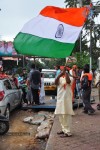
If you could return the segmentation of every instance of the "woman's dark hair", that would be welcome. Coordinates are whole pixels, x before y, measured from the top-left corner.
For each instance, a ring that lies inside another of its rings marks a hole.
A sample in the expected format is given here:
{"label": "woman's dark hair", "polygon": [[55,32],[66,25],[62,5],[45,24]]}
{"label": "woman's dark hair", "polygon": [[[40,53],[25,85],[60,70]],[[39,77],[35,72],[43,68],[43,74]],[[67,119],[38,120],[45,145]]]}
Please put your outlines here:
{"label": "woman's dark hair", "polygon": [[42,72],[42,68],[39,68],[39,71]]}
{"label": "woman's dark hair", "polygon": [[43,77],[44,73],[41,73],[41,77]]}
{"label": "woman's dark hair", "polygon": [[31,68],[34,69],[35,69],[35,64],[31,64]]}
{"label": "woman's dark hair", "polygon": [[89,64],[85,64],[83,70],[84,68],[84,73],[89,73]]}
{"label": "woman's dark hair", "polygon": [[36,85],[40,83],[41,74],[40,73],[38,70],[35,70],[32,74],[32,82]]}
{"label": "woman's dark hair", "polygon": [[60,69],[60,66],[58,65],[56,65],[57,69]]}

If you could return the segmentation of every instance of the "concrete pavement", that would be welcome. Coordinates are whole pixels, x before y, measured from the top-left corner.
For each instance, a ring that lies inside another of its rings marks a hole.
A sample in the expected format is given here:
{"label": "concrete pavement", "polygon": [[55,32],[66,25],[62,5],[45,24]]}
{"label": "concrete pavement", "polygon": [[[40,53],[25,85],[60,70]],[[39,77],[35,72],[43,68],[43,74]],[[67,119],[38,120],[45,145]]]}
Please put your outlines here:
{"label": "concrete pavement", "polygon": [[93,89],[92,92],[93,97],[94,95],[95,100],[95,104],[91,105],[96,109],[96,111],[95,115],[89,115],[82,113],[82,108],[80,108],[77,110],[75,110],[75,114],[76,114],[73,118],[72,132],[73,136],[71,137],[62,138],[58,135],[57,134],[58,131],[61,130],[60,124],[57,115],[55,118],[53,126],[48,140],[47,145],[45,150],[87,150],[100,150],[100,110],[98,110],[97,111],[96,106],[99,100],[98,95],[98,91],[97,89]]}

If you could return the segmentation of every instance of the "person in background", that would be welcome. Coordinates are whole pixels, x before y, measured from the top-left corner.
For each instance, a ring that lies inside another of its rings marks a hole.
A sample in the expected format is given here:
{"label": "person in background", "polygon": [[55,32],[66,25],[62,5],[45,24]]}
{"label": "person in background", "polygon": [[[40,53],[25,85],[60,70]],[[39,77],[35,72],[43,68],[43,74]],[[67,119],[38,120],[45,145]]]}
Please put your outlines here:
{"label": "person in background", "polygon": [[39,68],[40,74],[42,72],[42,68]]}
{"label": "person in background", "polygon": [[0,78],[9,78],[9,76],[4,72],[3,68],[4,67],[0,65]]}
{"label": "person in background", "polygon": [[23,79],[26,80],[27,80],[27,72],[26,68],[23,68]]}
{"label": "person in background", "polygon": [[74,114],[72,106],[72,94],[71,85],[71,81],[67,72],[66,71],[66,67],[64,67],[63,71],[59,74],[55,80],[55,84],[57,85],[57,100],[55,112],[56,115],[59,115],[59,119],[62,129],[62,130],[56,133],[59,135],[62,135],[59,137],[68,137],[72,136],[71,130],[72,120],[72,115],[74,115]]}
{"label": "person in background", "polygon": [[28,91],[27,92],[27,96],[26,96],[29,103],[30,104],[34,104],[33,97],[32,93],[31,88],[30,78],[33,71],[34,73],[35,69],[35,64],[33,63],[32,62],[30,72],[28,73],[27,80]]}
{"label": "person in background", "polygon": [[55,78],[57,78],[57,77],[60,73],[61,72],[60,67],[59,65],[56,65],[55,68],[57,71],[56,70],[56,74]]}
{"label": "person in background", "polygon": [[80,98],[81,96],[81,82],[80,84],[81,71],[79,67],[77,67],[76,72],[77,77],[76,82],[76,84],[77,96],[76,98]]}
{"label": "person in background", "polygon": [[28,102],[26,98],[27,93],[26,90],[26,80],[24,80],[23,73],[20,73],[18,77],[18,84],[21,89],[22,89],[23,95],[23,99],[24,103],[28,104]]}
{"label": "person in background", "polygon": [[77,76],[76,73],[77,66],[75,65],[73,65],[71,70],[69,71],[71,82],[71,87],[73,96],[72,97],[72,101],[74,102],[75,95],[76,83]]}
{"label": "person in background", "polygon": [[[89,115],[94,114],[95,111],[92,107],[90,101],[91,91],[92,77],[91,73],[89,73],[89,66],[87,63],[84,67],[84,71],[83,69],[84,72],[82,76],[81,83],[82,92],[82,96],[84,107],[84,111],[82,112],[89,114]],[[82,80],[85,79],[84,81]],[[86,86],[87,85],[89,86]]]}
{"label": "person in background", "polygon": [[1,74],[3,70],[3,66],[1,64],[0,66],[0,74]]}
{"label": "person in background", "polygon": [[37,105],[40,105],[39,99],[39,95],[41,86],[41,75],[40,71],[36,70],[35,68],[35,64],[33,64],[32,67],[32,71],[30,73],[29,82],[29,86],[30,86],[33,98],[33,103]]}
{"label": "person in background", "polygon": [[44,75],[45,74],[41,73],[41,82],[40,95],[40,104],[45,104],[45,96],[44,83]]}
{"label": "person in background", "polygon": [[18,89],[19,86],[18,81],[18,80],[15,74],[12,74],[12,77],[13,81]]}

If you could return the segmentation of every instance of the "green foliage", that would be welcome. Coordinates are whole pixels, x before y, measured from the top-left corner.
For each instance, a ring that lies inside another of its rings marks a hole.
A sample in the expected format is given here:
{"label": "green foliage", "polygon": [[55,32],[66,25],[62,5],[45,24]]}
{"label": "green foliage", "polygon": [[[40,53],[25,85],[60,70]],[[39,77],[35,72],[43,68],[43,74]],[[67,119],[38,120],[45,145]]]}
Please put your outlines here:
{"label": "green foliage", "polygon": [[71,68],[75,63],[78,67],[82,68],[84,68],[82,67],[86,64],[89,64],[89,54],[85,52],[82,52],[80,53],[81,52],[77,52],[72,55],[77,59],[77,62],[73,63],[66,64],[69,65]]}
{"label": "green foliage", "polygon": [[42,59],[42,62],[44,62],[44,68],[49,69],[47,68],[51,69],[54,69],[54,66],[59,65],[65,65],[65,59],[55,59],[51,58],[53,59]]}
{"label": "green foliage", "polygon": [[76,7],[77,1],[78,0],[65,0],[66,6],[67,7]]}
{"label": "green foliage", "polygon": [[30,70],[32,62],[33,63],[36,65],[36,68],[44,68],[44,64],[38,61],[39,60],[31,61],[29,60],[27,63],[26,67],[28,71]]}
{"label": "green foliage", "polygon": [[81,69],[85,64],[89,64],[89,54],[85,52],[80,52],[82,53],[78,52],[76,53],[75,54],[77,60],[77,64]]}
{"label": "green foliage", "polygon": [[[95,25],[95,23],[94,18],[98,16],[99,15],[95,13],[94,8],[93,6],[92,9],[93,13],[94,11],[94,15],[90,17],[88,17],[87,22],[86,20],[83,30],[84,32],[85,30],[84,35],[82,32],[81,42],[82,40],[81,45],[82,45],[81,48],[83,53],[89,53],[90,49],[91,48],[87,45],[91,45],[89,44],[90,42],[90,31],[91,33],[91,37],[92,35],[91,39],[92,55],[92,68],[96,68],[97,64],[97,60],[100,55],[100,48],[98,47],[97,46],[98,41],[100,38],[100,27],[99,23],[98,25]],[[67,7],[76,7],[78,1],[79,3],[79,0],[65,0],[66,6]],[[79,52],[80,50],[80,40],[79,38],[76,42],[73,52],[76,53],[74,52]],[[86,5],[90,5],[91,1],[89,0],[82,0],[82,4],[83,6]],[[99,0],[97,1],[98,5],[100,5],[100,4]],[[89,54],[88,57],[89,59]],[[80,61],[81,63],[81,60]]]}

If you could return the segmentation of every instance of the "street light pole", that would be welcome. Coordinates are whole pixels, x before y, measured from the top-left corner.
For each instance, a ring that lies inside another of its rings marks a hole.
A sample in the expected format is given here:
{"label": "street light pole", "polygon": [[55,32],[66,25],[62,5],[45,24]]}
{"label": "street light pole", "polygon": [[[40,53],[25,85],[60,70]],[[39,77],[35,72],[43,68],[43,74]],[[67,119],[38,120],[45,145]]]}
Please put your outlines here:
{"label": "street light pole", "polygon": [[82,51],[82,32],[81,30],[80,37],[80,54]]}
{"label": "street light pole", "polygon": [[92,21],[91,19],[90,26],[90,72],[92,69]]}
{"label": "street light pole", "polygon": [[[82,30],[80,33],[79,43],[80,41],[80,54],[82,51]],[[82,6],[82,0],[77,0],[77,7],[81,8]]]}

